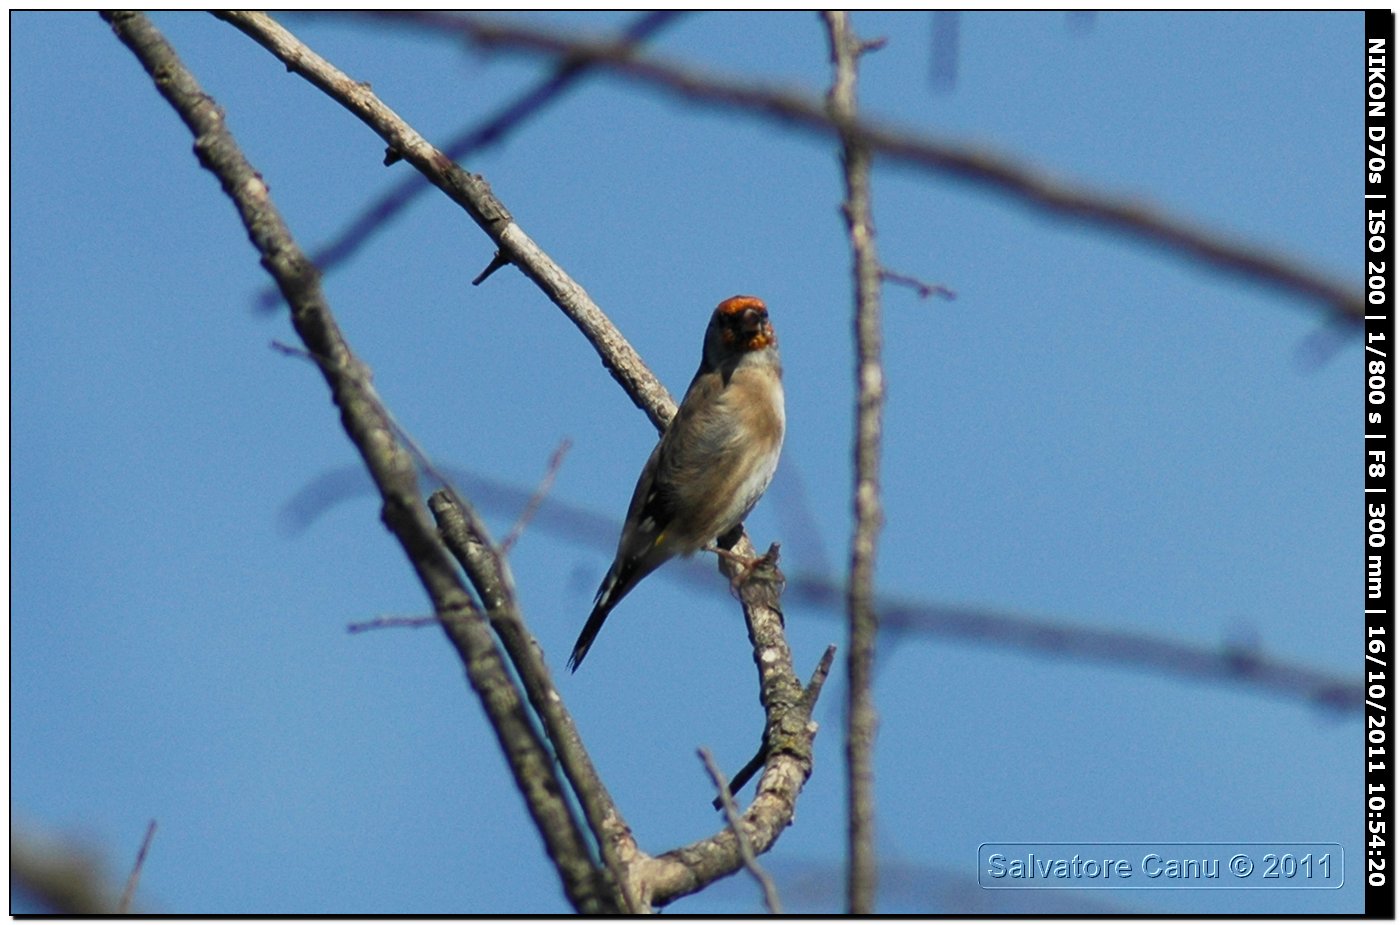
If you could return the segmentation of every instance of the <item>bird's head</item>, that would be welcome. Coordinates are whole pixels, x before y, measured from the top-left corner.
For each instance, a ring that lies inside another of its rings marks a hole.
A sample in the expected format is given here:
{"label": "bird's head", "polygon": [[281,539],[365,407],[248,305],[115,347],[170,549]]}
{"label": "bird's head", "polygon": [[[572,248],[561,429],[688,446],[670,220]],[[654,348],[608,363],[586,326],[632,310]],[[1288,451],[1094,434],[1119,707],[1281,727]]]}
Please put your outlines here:
{"label": "bird's head", "polygon": [[776,347],[777,339],[764,302],[755,296],[736,295],[721,302],[715,309],[706,334],[705,357],[709,364],[717,367],[728,361]]}

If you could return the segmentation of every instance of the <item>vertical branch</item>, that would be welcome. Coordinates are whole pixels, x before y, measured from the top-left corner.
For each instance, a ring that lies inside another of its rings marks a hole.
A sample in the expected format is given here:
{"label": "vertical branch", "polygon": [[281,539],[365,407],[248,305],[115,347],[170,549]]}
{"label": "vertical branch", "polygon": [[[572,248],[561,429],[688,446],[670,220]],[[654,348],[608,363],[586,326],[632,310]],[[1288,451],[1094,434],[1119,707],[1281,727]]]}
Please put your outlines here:
{"label": "vertical branch", "polygon": [[857,396],[855,435],[854,524],[848,586],[849,639],[847,649],[848,705],[846,745],[848,772],[848,911],[852,914],[873,914],[877,871],[874,847],[873,747],[877,721],[872,692],[874,649],[879,620],[873,606],[876,541],[883,519],[879,490],[880,443],[884,388],[881,355],[880,270],[875,249],[870,193],[870,152],[854,131],[857,110],[855,92],[858,57],[870,48],[853,35],[846,12],[824,13],[834,71],[827,109],[840,130],[846,195],[842,208],[850,236],[854,262],[856,372]]}

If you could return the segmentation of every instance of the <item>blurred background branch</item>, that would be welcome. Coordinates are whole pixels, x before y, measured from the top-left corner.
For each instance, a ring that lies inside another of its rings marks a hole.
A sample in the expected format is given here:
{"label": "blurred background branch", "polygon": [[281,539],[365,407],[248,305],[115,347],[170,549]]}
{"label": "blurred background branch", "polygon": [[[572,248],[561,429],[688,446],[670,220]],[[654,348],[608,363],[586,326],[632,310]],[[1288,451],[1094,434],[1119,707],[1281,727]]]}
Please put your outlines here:
{"label": "blurred background branch", "polygon": [[[1306,704],[1335,716],[1349,715],[1363,700],[1360,681],[1280,658],[1254,644],[1228,641],[1212,646],[1157,635],[1100,627],[1046,615],[1020,614],[996,608],[881,595],[876,598],[881,635],[888,654],[898,640],[950,639],[1041,658],[1065,659],[1148,672],[1191,681],[1234,685],[1247,692]],[[825,572],[821,544],[793,539],[788,548],[810,550],[806,561],[788,559],[785,597],[789,608],[800,607],[832,620],[844,620],[846,601],[845,582]],[[349,466],[325,472],[288,499],[281,512],[281,528],[291,536],[307,530],[331,508],[354,499],[369,497],[370,487],[363,473]],[[551,496],[540,505],[533,519],[534,528],[592,550],[607,550],[620,530],[620,523],[611,517]],[[515,518],[531,501],[533,490],[450,465],[443,470],[482,507],[503,518]],[[727,596],[726,589],[715,584],[709,563],[679,558],[655,574],[658,580],[683,584],[696,593]],[[784,486],[794,477],[785,463],[770,493],[780,506],[800,505],[801,494]],[[787,511],[784,516],[811,523],[806,513]]]}
{"label": "blurred background branch", "polygon": [[[851,135],[879,159],[952,177],[996,193],[1023,205],[1152,246],[1168,254],[1305,301],[1335,320],[1358,325],[1366,313],[1361,290],[1263,245],[1244,242],[1173,215],[1140,199],[1108,193],[1090,185],[1063,181],[1030,164],[995,151],[924,135],[910,128],[860,118],[850,128]],[[819,98],[807,92],[769,87],[748,78],[703,71],[691,65],[641,53],[633,41],[581,38],[576,33],[525,25],[497,18],[441,14],[384,14],[392,21],[446,35],[457,35],[477,47],[550,56],[568,62],[584,62],[638,86],[730,112],[740,112],[803,131],[835,138],[842,131]]]}

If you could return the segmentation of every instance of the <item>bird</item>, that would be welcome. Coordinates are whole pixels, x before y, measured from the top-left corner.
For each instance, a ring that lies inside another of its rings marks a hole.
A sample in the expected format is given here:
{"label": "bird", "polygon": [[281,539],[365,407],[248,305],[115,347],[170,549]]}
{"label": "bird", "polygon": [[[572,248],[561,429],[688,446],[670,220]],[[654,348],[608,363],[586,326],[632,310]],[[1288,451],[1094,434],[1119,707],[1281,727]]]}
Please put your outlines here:
{"label": "bird", "polygon": [[642,579],[676,555],[688,556],[713,544],[739,526],[765,492],[777,468],[785,433],[785,410],[777,339],[764,301],[752,295],[738,295],[722,300],[714,310],[705,333],[700,364],[674,416],[645,463],[635,487],[613,561],[596,594],[593,607],[567,662],[571,672],[577,670],[611,611]]}

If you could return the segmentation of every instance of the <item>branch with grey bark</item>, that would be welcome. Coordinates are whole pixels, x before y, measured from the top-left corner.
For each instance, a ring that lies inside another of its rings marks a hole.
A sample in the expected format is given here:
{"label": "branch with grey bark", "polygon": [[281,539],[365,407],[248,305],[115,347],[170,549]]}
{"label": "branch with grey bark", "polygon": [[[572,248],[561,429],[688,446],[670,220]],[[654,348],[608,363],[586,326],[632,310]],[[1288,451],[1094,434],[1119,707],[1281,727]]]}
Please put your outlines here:
{"label": "branch with grey bark", "polygon": [[539,648],[521,616],[510,572],[502,551],[492,543],[485,526],[470,505],[451,488],[436,491],[428,500],[444,541],[471,581],[494,629],[514,667],[534,711],[540,719],[561,766],[582,807],[605,864],[622,891],[623,909],[634,913],[643,911],[645,905],[627,871],[627,864],[638,855],[635,841],[584,747],[576,727],[557,690]]}
{"label": "branch with grey bark", "polygon": [[[762,769],[754,798],[737,823],[756,855],[768,851],[793,819],[798,797],[812,769],[812,747],[817,728],[811,717],[835,652],[829,648],[806,686],[797,679],[784,631],[780,598],[786,581],[776,567],[777,551],[772,547],[761,561],[750,567],[738,590],[760,679],[760,697],[765,713]],[[714,880],[737,872],[743,865],[743,856],[733,827],[727,827],[717,834],[653,858],[642,875],[651,883],[659,904],[696,892]],[[720,571],[733,581],[744,567],[725,557],[719,558]],[[753,547],[745,537],[731,549],[742,559],[753,559]]]}
{"label": "branch with grey bark", "polygon": [[845,196],[842,207],[852,248],[856,396],[852,501],[854,526],[851,536],[849,578],[847,584],[848,641],[847,654],[847,728],[846,733],[848,836],[847,898],[849,914],[868,915],[874,912],[877,873],[874,842],[874,775],[873,752],[877,718],[873,695],[875,647],[880,621],[874,606],[874,575],[878,535],[883,522],[879,476],[884,388],[880,292],[882,277],[876,250],[870,184],[871,153],[854,129],[857,118],[856,88],[859,57],[872,47],[859,41],[844,11],[823,12],[833,69],[833,80],[827,102],[830,119],[839,126]]}
{"label": "branch with grey bark", "polygon": [[584,290],[525,233],[481,176],[464,171],[376,97],[367,84],[357,82],[326,61],[265,13],[232,10],[215,14],[239,29],[285,64],[288,70],[307,80],[366,124],[393,151],[463,209],[496,246],[499,258],[516,266],[573,322],[601,357],[608,371],[660,431],[674,413],[676,403],[628,342]]}
{"label": "branch with grey bark", "polygon": [[591,859],[588,843],[573,817],[551,759],[504,664],[484,615],[470,596],[423,507],[413,457],[399,441],[391,418],[372,388],[369,371],[345,341],[320,288],[318,271],[303,255],[272,202],[265,183],[244,156],[226,125],[225,116],[146,17],[133,11],[103,12],[116,34],[139,59],[160,92],[193,134],[200,163],[216,176],[237,209],[252,242],[290,307],[293,326],[323,375],[341,414],[342,424],[365,463],[383,498],[382,518],[400,544],[428,594],[444,630],[465,665],[470,682],[485,710],[571,903],[580,911],[600,913],[617,909],[613,888]]}

